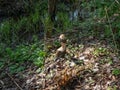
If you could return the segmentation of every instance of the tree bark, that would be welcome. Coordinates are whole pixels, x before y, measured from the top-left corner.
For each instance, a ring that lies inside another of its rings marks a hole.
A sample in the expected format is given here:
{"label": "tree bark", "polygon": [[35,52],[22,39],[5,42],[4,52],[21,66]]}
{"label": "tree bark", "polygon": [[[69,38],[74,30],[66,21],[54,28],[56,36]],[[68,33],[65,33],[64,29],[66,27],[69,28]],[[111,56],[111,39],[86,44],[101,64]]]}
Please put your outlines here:
{"label": "tree bark", "polygon": [[55,21],[56,9],[56,4],[57,0],[48,0],[48,11],[51,21],[55,22],[53,21]]}
{"label": "tree bark", "polygon": [[44,38],[45,42],[44,41],[45,46],[44,47],[45,51],[49,51],[49,47],[50,49],[52,47],[52,43],[49,39],[51,38],[53,29],[54,28],[54,24],[56,12],[56,1],[58,0],[48,0],[48,17],[46,19],[44,24],[45,26]]}

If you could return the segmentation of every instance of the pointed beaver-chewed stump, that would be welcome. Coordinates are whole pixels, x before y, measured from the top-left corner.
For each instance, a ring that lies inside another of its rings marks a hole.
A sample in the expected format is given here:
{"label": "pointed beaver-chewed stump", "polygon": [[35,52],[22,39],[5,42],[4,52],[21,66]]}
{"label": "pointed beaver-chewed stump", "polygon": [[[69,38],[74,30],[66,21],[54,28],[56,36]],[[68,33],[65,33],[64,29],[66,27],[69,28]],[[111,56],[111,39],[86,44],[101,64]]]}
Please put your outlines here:
{"label": "pointed beaver-chewed stump", "polygon": [[61,34],[59,37],[59,42],[60,40],[61,47],[57,49],[55,56],[55,60],[59,59],[60,58],[65,56],[66,52],[66,45],[67,41],[66,43],[66,38],[64,34]]}

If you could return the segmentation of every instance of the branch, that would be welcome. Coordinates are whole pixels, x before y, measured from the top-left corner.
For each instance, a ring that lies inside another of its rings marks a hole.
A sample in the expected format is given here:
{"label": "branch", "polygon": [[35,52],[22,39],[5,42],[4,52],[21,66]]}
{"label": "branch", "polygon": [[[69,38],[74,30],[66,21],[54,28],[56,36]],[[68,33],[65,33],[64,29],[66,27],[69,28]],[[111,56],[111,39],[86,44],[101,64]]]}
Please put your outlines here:
{"label": "branch", "polygon": [[6,73],[14,83],[20,90],[23,90],[17,83],[14,79],[10,74],[6,72]]}

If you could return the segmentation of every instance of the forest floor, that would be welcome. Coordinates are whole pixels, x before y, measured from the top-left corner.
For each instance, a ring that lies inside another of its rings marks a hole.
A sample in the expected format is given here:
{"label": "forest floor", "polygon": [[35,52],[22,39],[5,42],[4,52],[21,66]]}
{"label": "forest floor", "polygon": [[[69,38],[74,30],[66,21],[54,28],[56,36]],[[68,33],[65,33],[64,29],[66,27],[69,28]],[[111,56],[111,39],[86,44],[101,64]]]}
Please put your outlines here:
{"label": "forest floor", "polygon": [[70,55],[66,54],[64,58],[61,58],[56,61],[54,61],[54,55],[56,51],[56,48],[51,50],[49,55],[46,57],[44,67],[43,65],[42,69],[40,73],[36,72],[38,68],[32,64],[28,63],[25,63],[27,69],[22,72],[12,75],[6,72],[5,73],[4,78],[3,76],[0,80],[0,86],[1,90],[19,90],[17,89],[24,90],[120,90],[120,62],[119,58],[120,58],[112,47],[107,40],[98,38],[93,36],[85,36],[80,38],[79,36],[71,35],[72,34],[68,35],[68,42],[67,47],[70,51]]}

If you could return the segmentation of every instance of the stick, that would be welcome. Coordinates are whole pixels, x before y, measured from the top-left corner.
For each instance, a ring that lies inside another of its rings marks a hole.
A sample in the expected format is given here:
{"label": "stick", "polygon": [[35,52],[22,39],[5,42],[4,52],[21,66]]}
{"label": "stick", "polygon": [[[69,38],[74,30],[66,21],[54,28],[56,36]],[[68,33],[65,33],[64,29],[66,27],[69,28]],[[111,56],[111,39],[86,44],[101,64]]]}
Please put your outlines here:
{"label": "stick", "polygon": [[14,83],[20,90],[23,90],[17,83],[10,74],[6,72],[6,73]]}

